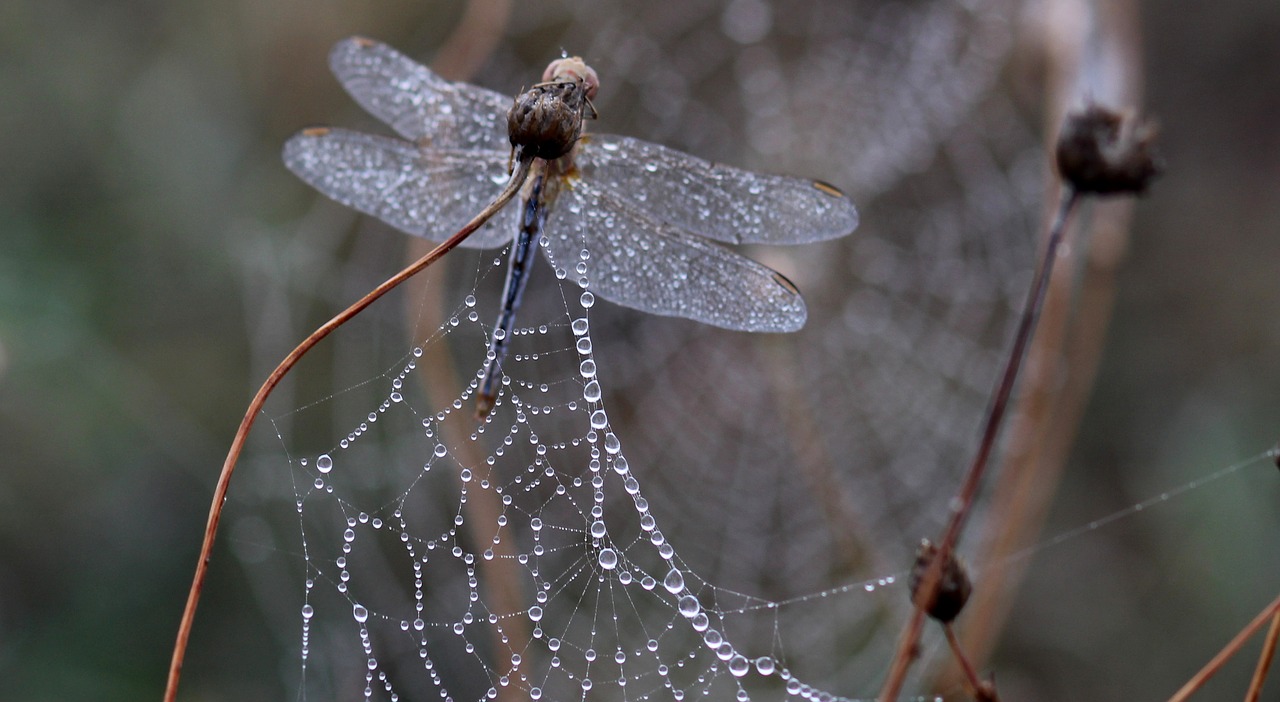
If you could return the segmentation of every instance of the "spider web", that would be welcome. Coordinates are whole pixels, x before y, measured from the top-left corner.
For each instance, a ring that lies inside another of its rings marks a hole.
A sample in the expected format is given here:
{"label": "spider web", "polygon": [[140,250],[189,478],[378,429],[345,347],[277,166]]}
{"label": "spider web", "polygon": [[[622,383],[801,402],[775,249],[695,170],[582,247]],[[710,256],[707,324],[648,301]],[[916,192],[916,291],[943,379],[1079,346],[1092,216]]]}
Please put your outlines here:
{"label": "spider web", "polygon": [[[276,426],[305,424],[309,415],[359,394],[380,397],[328,451],[288,461],[305,563],[300,654],[303,698],[470,699],[502,697],[510,687],[520,699],[746,699],[766,692],[830,700],[790,670],[788,650],[823,645],[822,636],[796,636],[786,619],[790,610],[828,609],[827,598],[876,590],[877,583],[859,583],[782,602],[710,582],[666,537],[666,524],[681,521],[680,509],[649,504],[642,487],[644,468],[631,466],[623,440],[613,430],[593,347],[594,294],[568,280],[559,285],[561,307],[525,311],[531,323],[515,332],[498,403],[488,421],[477,423],[472,404],[483,366],[474,366],[470,383],[443,408],[431,406],[416,387],[425,349],[455,335],[481,340],[490,328],[471,293],[437,330],[385,372],[322,402],[272,419]],[[499,604],[514,589],[519,608]],[[859,612],[865,607],[856,600],[837,606]],[[844,617],[857,627],[866,612]]]}
{"label": "spider web", "polygon": [[[553,27],[610,82],[597,104],[610,132],[633,134],[741,165],[820,176],[855,194],[865,224],[847,240],[791,250],[748,251],[800,284],[809,305],[809,327],[794,336],[751,336],[641,315],[592,300],[569,261],[555,275],[538,263],[504,370],[503,393],[489,422],[473,420],[473,397],[501,287],[503,253],[451,254],[448,269],[428,272],[435,290],[396,298],[413,311],[409,329],[389,302],[338,336],[310,365],[321,384],[294,380],[267,410],[276,434],[232,493],[236,506],[252,513],[230,523],[244,561],[263,562],[266,544],[293,556],[267,558],[293,575],[259,575],[255,586],[282,646],[296,650],[282,674],[301,699],[777,699],[798,695],[815,700],[874,694],[908,599],[898,581],[920,536],[936,533],[975,433],[1012,315],[1029,275],[1043,167],[1030,121],[997,86],[1011,46],[1006,18],[1014,3],[827,3],[773,8],[770,31],[751,43],[749,2],[635,8],[613,3],[543,4],[516,19],[513,34],[545,34]],[[397,237],[381,230],[360,235],[356,263],[323,276],[325,298],[351,300],[374,278],[369,261],[390,256]],[[490,72],[517,86],[530,69],[501,51]]]}

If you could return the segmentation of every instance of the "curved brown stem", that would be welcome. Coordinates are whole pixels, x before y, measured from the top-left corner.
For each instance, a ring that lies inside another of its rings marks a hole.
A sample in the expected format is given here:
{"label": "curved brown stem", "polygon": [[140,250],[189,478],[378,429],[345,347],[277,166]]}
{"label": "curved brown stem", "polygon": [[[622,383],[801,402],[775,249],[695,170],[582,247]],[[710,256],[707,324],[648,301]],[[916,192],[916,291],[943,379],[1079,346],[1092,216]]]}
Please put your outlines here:
{"label": "curved brown stem", "polygon": [[482,225],[511,200],[521,187],[530,170],[531,158],[520,157],[506,187],[493,202],[452,236],[427,254],[384,282],[310,334],[278,365],[260,388],[249,405],[236,433],[216,485],[198,562],[180,624],[172,656],[164,698],[165,702],[173,702],[176,698],[181,671],[195,613],[204,584],[215,538],[232,475],[251,428],[269,395],[292,367],[312,348],[332,332],[384,295],[449,252]]}

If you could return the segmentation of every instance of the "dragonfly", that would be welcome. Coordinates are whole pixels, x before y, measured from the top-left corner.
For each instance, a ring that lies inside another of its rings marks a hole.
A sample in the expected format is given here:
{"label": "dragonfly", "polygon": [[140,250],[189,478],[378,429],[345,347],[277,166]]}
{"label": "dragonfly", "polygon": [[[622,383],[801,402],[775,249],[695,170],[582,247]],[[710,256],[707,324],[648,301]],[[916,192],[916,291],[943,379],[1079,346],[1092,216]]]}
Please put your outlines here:
{"label": "dragonfly", "polygon": [[[632,137],[582,132],[576,124],[564,154],[550,151],[530,157],[534,167],[521,189],[521,206],[500,208],[460,246],[483,249],[511,246],[502,302],[477,390],[477,413],[482,419],[494,407],[502,375],[501,367],[536,250],[540,249],[562,279],[572,270],[585,289],[614,303],[653,314],[685,318],[726,329],[757,332],[791,332],[803,327],[808,313],[798,289],[783,275],[721,244],[801,244],[832,239],[852,233],[859,221],[856,207],[840,190],[822,181],[754,172],[716,163]],[[294,135],[284,146],[283,161],[293,173],[331,199],[414,235],[437,239],[491,204],[513,176],[512,98],[481,87],[447,80],[385,44],[354,36],[337,43],[328,56],[333,73],[355,101],[397,133],[398,138],[335,128],[311,128]],[[598,89],[598,77],[580,59],[552,61],[537,88],[574,94],[578,120],[596,116],[591,101]]]}

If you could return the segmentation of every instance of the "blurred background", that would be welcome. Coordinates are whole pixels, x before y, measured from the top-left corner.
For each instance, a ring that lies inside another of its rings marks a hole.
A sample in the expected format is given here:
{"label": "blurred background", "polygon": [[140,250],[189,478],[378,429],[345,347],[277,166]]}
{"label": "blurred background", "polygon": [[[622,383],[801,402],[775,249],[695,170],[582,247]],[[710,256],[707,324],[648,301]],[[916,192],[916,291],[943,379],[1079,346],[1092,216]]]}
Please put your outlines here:
{"label": "blurred background", "polygon": [[[602,76],[597,130],[639,136],[733,165],[816,176],[840,186],[859,204],[864,224],[849,240],[795,250],[749,252],[797,281],[810,305],[809,326],[795,337],[748,337],[608,308],[593,323],[613,419],[655,510],[670,510],[668,535],[694,565],[729,547],[721,539],[742,512],[795,515],[764,536],[807,560],[777,599],[903,569],[920,537],[936,535],[969,455],[1014,311],[1022,300],[1053,189],[1045,148],[1064,110],[1092,96],[1157,118],[1168,172],[1142,201],[1089,207],[1059,274],[1027,372],[1023,406],[1006,431],[1004,459],[964,548],[979,574],[979,598],[963,626],[1009,700],[1125,699],[1169,696],[1274,595],[1280,582],[1280,482],[1266,460],[1151,509],[1010,563],[1006,555],[1262,452],[1280,439],[1280,288],[1273,270],[1280,259],[1280,4],[1250,0],[1200,7],[1164,1],[781,2],[705,0],[664,8],[629,2],[403,2],[362,3],[20,2],[0,6],[0,662],[0,699],[137,699],[159,697],[216,475],[247,401],[274,364],[308,331],[401,265],[414,241],[320,198],[282,168],[278,149],[294,130],[322,122],[378,132],[327,71],[328,47],[353,33],[377,38],[441,71],[507,93],[526,85],[561,48],[584,56]],[[244,533],[222,541],[194,633],[184,699],[278,699],[297,696],[297,610],[274,614],[269,589],[301,587],[234,546],[258,538]],[[378,345],[412,347],[398,310],[385,311],[336,342],[276,399],[246,470],[269,471],[292,438],[274,436],[292,411],[382,370]],[[873,695],[906,598],[899,589],[888,620],[858,652],[859,664],[828,677],[837,693]],[[1214,681],[1206,700],[1240,696],[1256,658],[1256,644]],[[963,699],[941,663],[929,674],[947,694]],[[449,276],[476,276],[476,257],[455,262]],[[756,574],[721,573],[746,592]],[[235,504],[259,509],[251,495],[232,493]],[[269,506],[287,526],[289,502]]]}

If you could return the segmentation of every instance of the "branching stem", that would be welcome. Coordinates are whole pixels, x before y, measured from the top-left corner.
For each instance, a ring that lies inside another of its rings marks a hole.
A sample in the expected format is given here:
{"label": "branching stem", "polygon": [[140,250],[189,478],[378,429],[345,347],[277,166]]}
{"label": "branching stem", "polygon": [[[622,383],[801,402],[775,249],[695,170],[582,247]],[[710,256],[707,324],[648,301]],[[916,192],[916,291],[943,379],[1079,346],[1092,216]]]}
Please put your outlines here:
{"label": "branching stem", "polygon": [[[1056,215],[1050,227],[1044,254],[1036,271],[1006,363],[989,407],[979,448],[970,466],[964,482],[952,503],[956,505],[943,537],[938,543],[938,552],[922,580],[916,601],[931,602],[936,595],[942,571],[960,536],[975,499],[1001,427],[1025,352],[1033,333],[1059,247],[1064,235],[1066,223],[1080,196],[1076,190],[1065,186]],[[900,693],[910,666],[916,656],[925,613],[917,606],[902,634],[879,698],[879,702],[893,702]]]}

